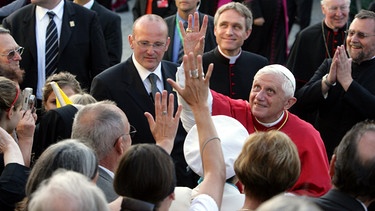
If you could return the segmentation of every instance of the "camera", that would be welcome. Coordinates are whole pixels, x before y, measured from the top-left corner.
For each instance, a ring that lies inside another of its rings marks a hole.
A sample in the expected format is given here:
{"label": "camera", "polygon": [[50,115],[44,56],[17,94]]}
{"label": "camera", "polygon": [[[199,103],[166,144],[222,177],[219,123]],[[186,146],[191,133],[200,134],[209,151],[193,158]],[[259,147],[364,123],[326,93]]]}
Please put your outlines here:
{"label": "camera", "polygon": [[22,106],[22,110],[26,110],[25,111],[29,110],[33,110],[35,105],[36,100],[35,95],[32,94],[33,90],[32,88],[26,88],[22,91],[23,99]]}

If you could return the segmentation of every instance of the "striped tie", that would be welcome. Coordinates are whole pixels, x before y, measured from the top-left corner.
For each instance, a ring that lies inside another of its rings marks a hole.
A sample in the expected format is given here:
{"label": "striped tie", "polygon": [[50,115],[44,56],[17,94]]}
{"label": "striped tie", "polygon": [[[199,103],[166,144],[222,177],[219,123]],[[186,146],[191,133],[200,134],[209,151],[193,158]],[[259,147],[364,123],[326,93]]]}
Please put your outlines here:
{"label": "striped tie", "polygon": [[[180,42],[180,46],[178,56],[178,61],[176,61],[180,64],[182,63],[184,52],[182,39]],[[188,22],[184,22],[184,24],[183,24],[185,31],[188,25]]]}
{"label": "striped tie", "polygon": [[47,77],[55,72],[57,67],[58,51],[58,39],[57,28],[55,23],[53,19],[55,15],[55,13],[50,11],[46,13],[48,14],[50,20],[48,26],[47,25],[46,35],[45,56],[45,65],[46,77]]}

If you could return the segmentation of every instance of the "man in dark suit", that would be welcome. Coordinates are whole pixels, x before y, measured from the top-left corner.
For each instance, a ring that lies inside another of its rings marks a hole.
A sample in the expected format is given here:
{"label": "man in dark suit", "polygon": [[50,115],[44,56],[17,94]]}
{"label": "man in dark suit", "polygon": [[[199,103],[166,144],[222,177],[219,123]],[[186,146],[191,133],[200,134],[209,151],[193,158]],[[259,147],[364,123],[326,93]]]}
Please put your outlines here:
{"label": "man in dark suit", "polygon": [[375,154],[373,153],[375,149],[375,123],[373,122],[364,121],[356,124],[353,128],[349,130],[343,138],[332,157],[330,165],[330,171],[332,178],[332,183],[334,187],[328,193],[321,197],[312,199],[315,202],[325,211],[341,211],[346,210],[365,211],[369,204],[375,200]]}
{"label": "man in dark suit", "polygon": [[[177,13],[164,19],[168,26],[168,34],[171,39],[171,44],[167,51],[164,55],[163,59],[169,61],[181,63],[182,61],[183,51],[179,54],[181,48],[183,44],[182,39],[179,23],[180,20],[187,25],[189,14],[194,15],[194,12],[197,12],[197,8],[201,0],[191,0],[189,1],[175,0],[176,5],[177,9]],[[212,16],[208,16],[208,25],[205,37],[205,43],[204,52],[212,51],[217,45],[215,38],[214,31],[214,20]],[[203,18],[205,14],[199,12],[199,23],[203,23]]]}
{"label": "man in dark suit", "polygon": [[[132,140],[134,144],[143,143],[156,143],[151,133],[147,120],[144,115],[145,111],[155,116],[155,108],[152,94],[153,90],[152,86],[156,84],[158,90],[166,90],[170,93],[173,93],[172,88],[166,81],[167,78],[175,79],[175,75],[177,68],[177,64],[166,61],[161,61],[165,51],[167,50],[170,42],[167,25],[161,17],[153,14],[143,16],[135,21],[133,25],[133,34],[128,37],[130,46],[133,50],[133,55],[126,61],[110,68],[95,77],[92,84],[91,91],[92,96],[98,100],[102,100],[106,99],[115,101],[119,108],[123,110],[127,115],[129,121],[138,131]],[[187,168],[187,165],[183,155],[183,144],[186,133],[180,124],[175,140],[174,147],[171,156],[173,157],[176,167],[177,185],[193,187],[196,186],[196,181],[191,170]],[[156,80],[149,77],[156,75]]]}
{"label": "man in dark suit", "polygon": [[133,16],[134,21],[138,18],[145,14],[155,14],[160,16],[163,18],[165,18],[176,13],[177,9],[174,0],[135,0],[134,6],[132,10]]}
{"label": "man in dark suit", "polygon": [[68,71],[76,76],[82,87],[89,88],[93,77],[109,66],[108,55],[105,45],[105,40],[96,13],[71,2],[64,0],[32,0],[32,3],[20,9],[3,20],[3,27],[10,29],[12,35],[19,44],[25,48],[24,54],[22,55],[21,68],[24,68],[26,73],[21,88],[30,87],[36,90],[37,99],[42,99],[42,87],[44,86],[46,75],[45,54],[47,25],[49,25],[50,19],[47,12],[53,12],[55,15],[51,20],[55,22],[58,36],[58,53],[56,65],[54,67],[54,73],[62,71]]}
{"label": "man in dark suit", "polygon": [[110,67],[121,62],[122,54],[122,37],[121,24],[121,20],[120,16],[101,5],[97,2],[93,0],[74,0],[74,3],[78,4],[94,11],[97,13],[100,24],[103,31],[104,36],[107,50],[109,59]]}

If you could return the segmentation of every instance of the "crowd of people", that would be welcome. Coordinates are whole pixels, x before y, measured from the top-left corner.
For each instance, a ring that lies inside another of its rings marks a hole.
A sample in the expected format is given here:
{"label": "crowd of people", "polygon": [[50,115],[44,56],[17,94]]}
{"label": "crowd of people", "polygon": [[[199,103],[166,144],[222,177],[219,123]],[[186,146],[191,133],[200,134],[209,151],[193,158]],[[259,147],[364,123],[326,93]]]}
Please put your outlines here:
{"label": "crowd of people", "polygon": [[[308,16],[312,2],[288,0],[247,1],[159,0],[136,1],[133,9],[134,21],[131,34],[127,36],[132,55],[121,62],[123,37],[120,17],[113,12],[113,2],[89,0],[31,0],[4,18],[0,31],[0,210],[93,210],[104,211],[132,210],[137,211],[210,210],[328,210],[375,210],[375,112],[375,92],[372,75],[375,68],[375,14],[368,1],[355,7],[370,6],[352,14],[353,0],[320,0],[324,20],[311,26]],[[290,50],[287,44],[288,34],[294,21],[302,26]],[[120,0],[116,4],[128,3]]]}

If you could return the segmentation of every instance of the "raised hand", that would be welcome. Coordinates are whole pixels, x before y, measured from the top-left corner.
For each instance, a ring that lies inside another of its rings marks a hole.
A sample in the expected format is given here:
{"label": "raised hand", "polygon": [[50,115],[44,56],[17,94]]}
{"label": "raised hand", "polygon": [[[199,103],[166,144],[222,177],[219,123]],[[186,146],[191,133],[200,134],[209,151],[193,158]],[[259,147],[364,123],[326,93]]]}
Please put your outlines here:
{"label": "raised hand", "polygon": [[353,80],[351,73],[351,69],[352,59],[347,57],[346,51],[344,46],[342,45],[337,48],[338,55],[337,53],[337,68],[336,72],[337,76],[337,80],[341,85],[344,89],[346,92]]}
{"label": "raised hand", "polygon": [[207,106],[207,101],[209,89],[209,82],[213,68],[213,64],[209,65],[206,75],[203,77],[202,55],[195,56],[193,53],[189,53],[189,55],[184,55],[183,60],[183,64],[185,76],[185,85],[183,89],[179,84],[169,78],[168,81],[171,85],[187,103],[192,109],[194,112],[194,107],[203,107]]}
{"label": "raised hand", "polygon": [[179,106],[175,115],[174,114],[174,95],[170,93],[168,99],[168,94],[165,89],[161,94],[156,92],[155,99],[155,120],[149,112],[145,112],[145,115],[148,121],[150,129],[152,133],[157,145],[161,146],[164,149],[170,154],[173,148],[175,138],[179,124],[180,114],[181,114],[182,106]]}
{"label": "raised hand", "polygon": [[[208,16],[206,15],[204,16],[203,21],[201,28],[199,28],[199,16],[198,12],[194,12],[194,17],[191,15],[189,15],[188,20],[188,27],[185,31],[184,29],[182,21],[179,22],[180,27],[182,36],[183,38],[184,52],[187,56],[190,52],[193,52],[195,56],[199,55],[203,55],[204,49],[204,45],[205,37],[207,29],[208,21]],[[194,19],[194,27],[193,24],[193,17]]]}

